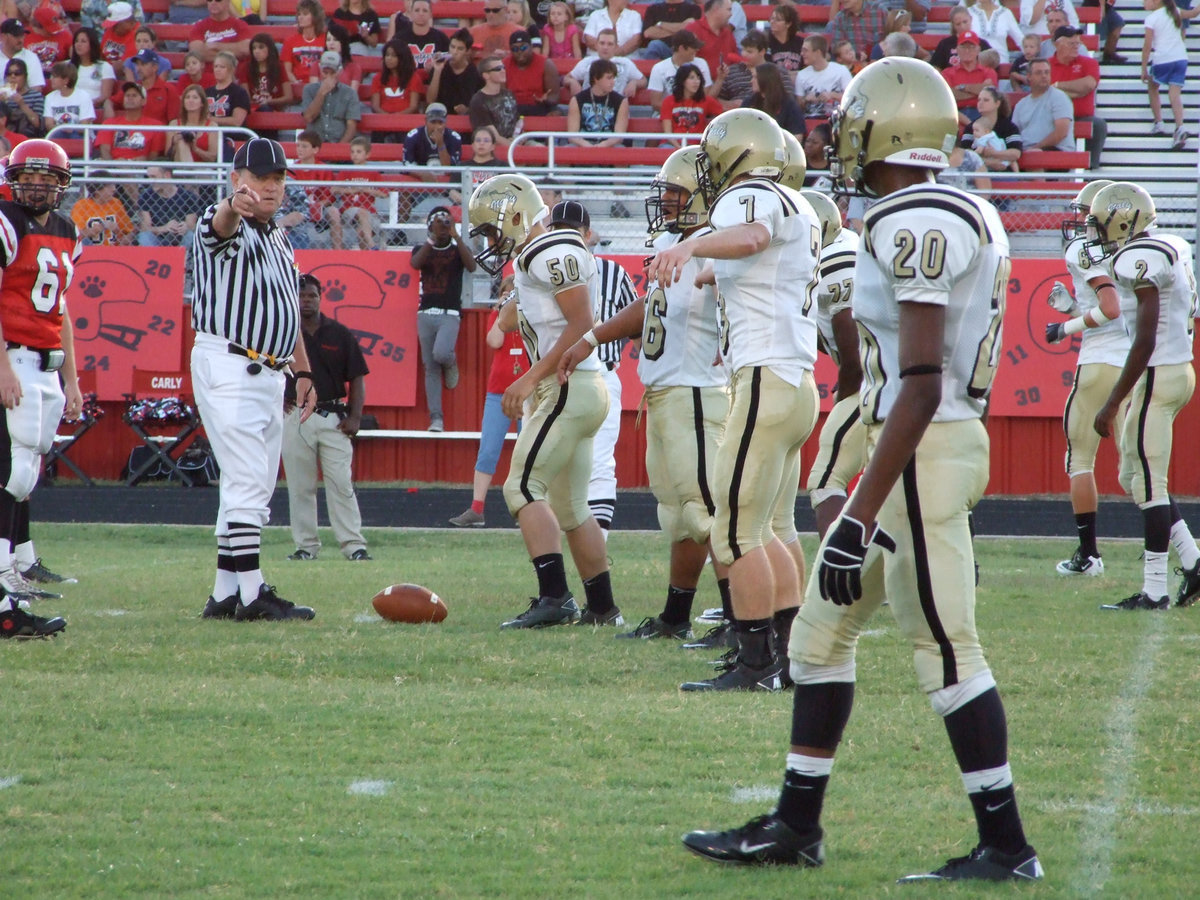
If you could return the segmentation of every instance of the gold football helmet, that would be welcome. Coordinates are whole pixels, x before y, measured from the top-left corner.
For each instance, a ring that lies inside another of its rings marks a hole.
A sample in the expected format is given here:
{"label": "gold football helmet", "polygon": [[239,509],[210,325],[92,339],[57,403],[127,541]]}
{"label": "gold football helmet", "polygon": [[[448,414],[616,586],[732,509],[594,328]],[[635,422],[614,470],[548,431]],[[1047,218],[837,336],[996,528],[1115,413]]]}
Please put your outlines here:
{"label": "gold football helmet", "polygon": [[719,193],[729,186],[733,178],[744,175],[767,178],[774,181],[779,179],[788,160],[787,146],[784,141],[783,133],[773,118],[764,112],[749,108],[738,108],[722,113],[709,122],[702,135],[697,163],[697,180],[708,204],[712,204]]}
{"label": "gold football helmet", "polygon": [[820,223],[822,248],[828,247],[839,235],[843,227],[841,212],[835,203],[823,193],[812,189],[800,190],[801,195],[810,203],[817,215]]}
{"label": "gold football helmet", "polygon": [[676,150],[667,158],[651,183],[651,195],[645,199],[645,210],[649,229],[652,233],[667,232],[677,233],[702,225],[707,219],[708,206],[697,182],[697,159],[700,154],[700,147],[693,145]]}
{"label": "gold football helmet", "polygon": [[787,151],[787,161],[778,182],[799,191],[804,187],[804,182],[807,172],[807,165],[806,156],[800,143],[796,136],[781,129]]}
{"label": "gold football helmet", "polygon": [[489,246],[475,258],[477,262],[488,274],[498,275],[517,250],[525,243],[533,226],[545,217],[547,209],[535,184],[527,176],[516,174],[500,174],[487,179],[474,190],[468,203],[469,235],[474,238],[483,235]]}
{"label": "gold football helmet", "polygon": [[1073,200],[1068,205],[1068,209],[1074,214],[1072,218],[1064,220],[1061,225],[1061,232],[1065,244],[1075,238],[1086,235],[1086,220],[1091,208],[1093,198],[1101,189],[1115,183],[1106,179],[1097,179],[1084,185]]}
{"label": "gold football helmet", "polygon": [[1084,244],[1084,250],[1093,264],[1113,255],[1135,237],[1143,233],[1155,223],[1156,213],[1153,199],[1141,186],[1127,182],[1115,182],[1099,190],[1092,198],[1090,213],[1087,218],[1088,230],[1096,236]]}
{"label": "gold football helmet", "polygon": [[948,166],[948,156],[956,142],[958,130],[958,110],[951,89],[940,73],[929,64],[912,58],[886,57],[868,65],[852,79],[831,119],[832,149],[830,167],[836,190],[843,192],[850,190],[847,179],[860,194],[875,196],[867,183],[867,171],[872,163],[886,163],[940,170]]}

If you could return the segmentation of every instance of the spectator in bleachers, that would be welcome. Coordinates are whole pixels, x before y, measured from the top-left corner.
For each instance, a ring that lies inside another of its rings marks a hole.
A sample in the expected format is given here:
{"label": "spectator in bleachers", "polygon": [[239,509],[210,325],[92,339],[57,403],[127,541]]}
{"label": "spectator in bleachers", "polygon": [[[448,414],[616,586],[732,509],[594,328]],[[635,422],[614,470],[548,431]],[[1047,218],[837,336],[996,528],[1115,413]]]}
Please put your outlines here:
{"label": "spectator in bleachers", "polygon": [[659,0],[650,5],[643,16],[642,42],[645,46],[642,55],[647,58],[658,59],[665,59],[671,56],[675,45],[670,40],[703,15],[703,9],[691,0]]}
{"label": "spectator in bleachers", "polygon": [[208,63],[213,63],[218,53],[225,52],[232,53],[237,60],[248,56],[251,27],[246,22],[232,15],[229,0],[207,0],[208,16],[195,24],[189,34],[188,50],[197,53]]}
{"label": "spectator in bleachers", "polygon": [[[832,60],[845,66],[854,76],[867,65],[860,59],[856,50],[851,42],[847,40],[841,40],[831,45],[833,49]],[[915,51],[908,51],[906,42],[899,42],[905,45],[905,52],[898,52],[895,46],[897,42],[893,40],[889,41],[889,36],[885,36],[880,45],[891,44],[891,48],[884,46],[885,55],[915,56]],[[911,42],[915,48],[915,41]]]}
{"label": "spectator in bleachers", "polygon": [[1081,31],[1065,25],[1054,33],[1055,54],[1050,57],[1051,83],[1072,98],[1075,122],[1090,122],[1092,126],[1092,135],[1086,143],[1090,158],[1089,168],[1094,169],[1100,166],[1101,154],[1107,135],[1107,125],[1104,119],[1095,114],[1096,90],[1100,80],[1100,70],[1098,62],[1093,58],[1081,56],[1079,52]]}
{"label": "spectator in bleachers", "polygon": [[826,147],[831,144],[831,129],[827,123],[816,123],[801,142],[806,158],[806,166],[809,171],[828,169],[828,159],[826,153]]}
{"label": "spectator in bleachers", "polygon": [[646,84],[646,80],[637,65],[630,58],[615,55],[617,47],[616,33],[611,29],[605,29],[597,37],[596,53],[587,56],[574,66],[565,81],[570,93],[574,95],[580,92],[589,81],[591,65],[598,60],[612,60],[618,71],[615,88],[618,94],[631,98]]}
{"label": "spectator in bleachers", "polygon": [[349,34],[343,25],[334,21],[328,21],[326,29],[325,38],[326,52],[334,52],[338,54],[341,60],[341,68],[339,72],[339,80],[357,93],[358,88],[361,84],[363,79],[363,73],[361,65],[353,60],[350,50],[350,41]]}
{"label": "spectator in bleachers", "polygon": [[528,3],[524,0],[506,0],[506,14],[508,21],[516,25],[521,29],[536,34],[537,23],[535,21]]}
{"label": "spectator in bleachers", "polygon": [[1029,76],[1030,93],[1017,102],[1013,111],[1013,122],[1020,134],[1022,151],[1047,150],[1074,151],[1073,123],[1073,113],[1071,100],[1063,91],[1051,85],[1051,68],[1048,60],[1039,59],[1031,62]]}
{"label": "spectator in bleachers", "polygon": [[169,159],[180,162],[202,161],[213,162],[218,156],[218,134],[199,130],[216,124],[211,118],[205,89],[195,83],[183,88],[177,116],[172,117],[168,124],[183,129],[194,127],[195,131],[182,130],[170,133],[166,154]]}
{"label": "spectator in bleachers", "polygon": [[631,56],[641,47],[643,22],[641,15],[629,6],[629,0],[605,0],[605,5],[588,16],[583,35],[584,44],[589,51],[595,52],[597,48],[597,36],[606,29],[611,29],[615,32],[617,43],[616,56]]}
{"label": "spectator in bleachers", "polygon": [[[404,139],[404,161],[417,166],[453,166],[461,164],[462,140],[460,134],[446,127],[447,111],[445,106],[439,103],[433,103],[426,109],[424,126],[411,130]],[[480,133],[491,135],[487,129],[481,129]]]}
{"label": "spectator in bleachers", "polygon": [[1025,35],[1034,34],[1040,36],[1050,34],[1046,13],[1051,9],[1057,9],[1063,13],[1069,25],[1076,28],[1080,28],[1080,20],[1071,0],[1019,0],[1018,24]]}
{"label": "spectator in bleachers", "polygon": [[797,73],[795,83],[795,94],[802,107],[806,117],[819,118],[828,118],[832,111],[840,102],[842,94],[852,78],[850,71],[843,65],[828,59],[828,45],[824,36],[815,33],[805,38],[802,51],[805,67]]}
{"label": "spectator in bleachers", "polygon": [[1008,54],[1010,40],[1014,49],[1018,47],[1024,34],[1011,10],[996,0],[963,0],[969,10],[972,22],[972,30],[988,43],[990,47]]}
{"label": "spectator in bleachers", "polygon": [[756,29],[748,32],[741,42],[741,59],[736,62],[722,62],[713,83],[712,92],[722,104],[725,109],[740,107],[753,93],[753,80],[752,71],[758,65],[767,61],[768,39],[765,33]]}
{"label": "spectator in bleachers", "polygon": [[516,98],[506,87],[507,74],[502,57],[498,55],[484,57],[478,68],[485,82],[471,99],[468,111],[472,130],[487,128],[492,131],[496,144],[507,147],[515,135],[519,117]]}
{"label": "spectator in bleachers", "polygon": [[[421,93],[424,88],[424,81],[417,69],[408,44],[397,38],[384,45],[381,70],[372,83],[370,101],[372,112],[379,114],[409,114],[418,112]],[[387,143],[398,143],[404,140],[404,132],[376,132],[373,136],[375,140]]]}
{"label": "spectator in bleachers", "polygon": [[[71,124],[88,124],[96,122],[96,114],[89,96],[77,88],[77,71],[72,63],[68,61],[57,62],[51,69],[50,78],[51,91],[44,97],[43,116],[43,133],[57,126]],[[83,138],[82,130],[58,133],[57,138]]]}
{"label": "spectator in bleachers", "polygon": [[796,73],[803,67],[802,56],[803,38],[800,34],[800,23],[795,8],[789,4],[779,4],[771,13],[768,22],[768,60],[785,71]]}
{"label": "spectator in bleachers", "polygon": [[1154,135],[1169,133],[1162,123],[1162,113],[1159,86],[1166,85],[1175,125],[1172,150],[1183,150],[1189,137],[1184,127],[1183,108],[1181,92],[1187,76],[1188,56],[1183,31],[1183,19],[1200,15],[1200,7],[1183,11],[1178,9],[1174,0],[1145,0],[1145,6],[1150,11],[1145,20],[1145,32],[1141,58],[1141,80],[1147,84],[1150,107],[1154,120],[1150,133]]}
{"label": "spectator in bleachers", "polygon": [[803,139],[806,132],[805,115],[796,100],[791,83],[785,84],[783,71],[773,63],[762,63],[753,70],[753,94],[742,106],[761,110],[772,116],[782,129]]}
{"label": "spectator in bleachers", "polygon": [[248,91],[234,80],[237,62],[236,57],[231,53],[222,51],[214,58],[212,67],[214,79],[214,85],[206,90],[210,115],[216,124],[226,127],[242,127],[250,111],[250,97]]}
{"label": "spectator in bleachers", "polygon": [[[81,0],[79,12],[79,21],[82,27],[94,29],[98,35],[105,26],[105,22],[110,16],[111,0]],[[122,0],[131,6],[132,17],[137,21],[145,21],[145,14],[141,4],[141,0]],[[184,21],[176,18],[172,15],[172,21]]]}
{"label": "spectator in bleachers", "polygon": [[668,39],[673,51],[670,56],[655,63],[649,74],[648,89],[652,107],[656,112],[660,110],[665,96],[670,95],[673,91],[676,74],[683,65],[692,64],[697,66],[706,85],[712,83],[713,78],[705,61],[697,57],[700,44],[698,39],[691,31],[680,31]]}
{"label": "spectator in bleachers", "polygon": [[158,64],[159,75],[164,81],[169,80],[172,69],[170,61],[164,56],[157,52],[157,35],[150,26],[140,24],[134,33],[134,40],[137,50],[133,56],[124,60],[122,64],[122,80],[138,80],[139,76],[135,60],[142,51],[147,49],[155,53]]}
{"label": "spectator in bleachers", "polygon": [[557,68],[550,60],[533,50],[530,35],[524,31],[517,31],[510,37],[510,55],[503,60],[506,70],[506,86],[517,99],[518,113],[523,116],[559,115],[558,100],[561,84]]}
{"label": "spectator in bleachers", "polygon": [[4,156],[16,145],[27,139],[25,136],[11,130],[8,126],[8,111],[7,107],[4,103],[0,103],[0,141],[8,145],[4,150]]}
{"label": "spectator in bleachers", "polygon": [[472,142],[472,153],[471,166],[499,167],[507,165],[507,161],[499,159],[495,154],[495,142],[490,131],[486,129],[481,129],[474,134]]}
{"label": "spectator in bleachers", "polygon": [[472,37],[468,29],[461,29],[450,38],[448,56],[435,55],[431,63],[426,99],[427,103],[440,102],[453,114],[464,115],[468,113],[472,98],[484,85],[484,79],[470,58]]}
{"label": "spectator in bleachers", "polygon": [[26,137],[38,137],[44,134],[43,123],[44,97],[40,89],[32,87],[28,84],[28,69],[23,59],[12,59],[5,65],[5,83],[0,89],[0,96],[8,110],[9,128]]}
{"label": "spectator in bleachers", "polygon": [[859,59],[863,62],[867,62],[871,48],[881,40],[885,30],[887,11],[885,7],[873,0],[833,0],[833,4],[837,6],[837,12],[831,17],[827,30],[827,37],[830,43],[835,43],[841,40],[849,40],[853,45]]}
{"label": "spectator in bleachers", "polygon": [[104,170],[93,170],[90,174],[91,178],[86,187],[87,195],[79,198],[71,208],[71,217],[85,245],[126,246],[133,243],[135,234],[134,227],[124,204],[117,196],[117,186],[112,180],[112,173]]}
{"label": "spectator in bleachers", "polygon": [[302,115],[306,123],[319,134],[324,143],[350,142],[357,133],[358,123],[361,119],[361,108],[356,92],[338,78],[342,67],[342,57],[333,50],[324,52],[320,58],[320,81],[305,85],[302,94]]}
{"label": "spectator in bleachers", "polygon": [[19,19],[9,18],[0,23],[0,55],[5,63],[12,60],[21,60],[25,65],[29,86],[40,89],[45,83],[41,62],[36,55],[24,48],[26,31]]}
{"label": "spectator in bleachers", "polygon": [[296,33],[285,38],[281,47],[280,56],[286,74],[289,80],[302,86],[319,78],[319,58],[325,50],[325,40],[326,20],[324,11],[318,0],[299,0],[296,7]]}
{"label": "spectator in bleachers", "polygon": [[127,82],[122,85],[123,109],[105,121],[104,125],[123,126],[116,130],[99,132],[96,141],[102,160],[152,160],[162,158],[165,147],[165,134],[161,131],[147,131],[145,127],[165,125],[162,121],[149,118],[143,115],[144,94],[141,85],[135,82]]}
{"label": "spectator in bleachers", "polygon": [[935,174],[936,182],[967,191],[991,191],[992,183],[982,159],[976,151],[959,146],[955,146],[948,155],[948,166]]}
{"label": "spectator in bleachers", "polygon": [[381,53],[380,42],[384,32],[379,15],[371,5],[371,0],[340,0],[339,8],[333,12],[333,18],[346,29],[349,39],[349,48],[351,55],[373,56]]}
{"label": "spectator in bleachers", "polygon": [[[884,43],[890,34],[899,33],[911,34],[913,30],[913,16],[907,9],[893,9],[888,12],[885,24],[885,30],[883,38],[872,49],[868,58],[873,61],[888,55],[885,51]],[[927,61],[930,57],[930,53],[918,45],[914,54],[892,54],[897,55],[912,56]]]}
{"label": "spectator in bleachers", "polygon": [[[600,133],[604,132],[623,133],[628,131],[629,109],[629,100],[615,90],[617,67],[614,61],[600,59],[591,64],[588,88],[571,97],[568,108],[567,119],[567,130],[571,132],[585,132]],[[588,147],[613,147],[621,145],[622,139],[617,136],[598,140],[576,137],[567,139],[574,145]]]}
{"label": "spectator in bleachers", "polygon": [[380,180],[380,174],[369,167],[371,143],[366,135],[357,135],[350,140],[350,166],[339,170],[337,180],[345,186],[331,188],[338,203],[336,215],[329,218],[332,250],[344,250],[343,233],[344,226],[352,227],[357,238],[358,250],[377,250],[375,234],[379,223],[376,207],[376,200],[385,194],[383,190],[369,185]]}
{"label": "spectator in bleachers", "polygon": [[100,40],[93,28],[80,28],[74,35],[72,52],[70,60],[77,68],[77,87],[91,98],[94,109],[105,117],[111,116],[113,109],[111,99],[116,86],[115,73],[112,66],[99,55]]}
{"label": "spectator in bleachers", "polygon": [[541,31],[545,55],[550,59],[565,58],[581,59],[583,55],[582,48],[582,31],[574,21],[569,4],[560,0],[555,0],[550,4],[547,16],[548,21]]}
{"label": "spectator in bleachers", "polygon": [[68,58],[72,48],[72,34],[68,26],[66,16],[57,4],[43,4],[34,10],[31,20],[32,29],[25,39],[25,48],[37,56],[41,63],[43,74],[47,75],[53,65]]}
{"label": "spectator in bleachers", "polygon": [[[1126,58],[1116,52],[1119,39],[1125,21],[1115,8],[1117,0],[1083,0],[1082,7],[1102,7],[1101,17],[1097,30],[1098,37],[1103,43],[1102,62],[1120,64],[1126,62]],[[1051,35],[1054,29],[1047,20],[1047,27]],[[1193,0],[1188,0],[1189,7]]]}
{"label": "spectator in bleachers", "polygon": [[[879,45],[883,57],[925,58],[919,55],[925,52],[916,42],[912,35],[903,31],[896,31],[884,36]],[[852,67],[852,75],[857,73]]]}
{"label": "spectator in bleachers", "polygon": [[[1021,134],[1012,120],[1012,111],[1007,96],[996,87],[988,85],[981,89],[977,100],[978,122],[983,121],[989,130],[1005,141],[1005,150],[999,150],[992,147],[985,147],[978,151],[988,169],[995,171],[1009,170],[1018,160],[1021,153]],[[969,136],[965,136],[964,141],[968,140]]]}
{"label": "spectator in bleachers", "polygon": [[171,168],[161,165],[147,166],[146,175],[151,190],[140,190],[137,205],[139,222],[138,243],[142,246],[190,246],[197,219],[204,207],[199,197],[192,191],[178,186],[173,182]]}
{"label": "spectator in bleachers", "polygon": [[[296,164],[305,168],[297,171],[295,181],[324,182],[332,181],[336,176],[335,171],[332,167],[322,164],[318,157],[322,142],[320,135],[316,130],[310,128],[300,132],[296,139],[295,146],[297,159]],[[307,223],[310,227],[310,237],[315,240],[317,231],[327,231],[330,226],[328,216],[328,208],[335,203],[331,189],[322,183],[301,188],[307,200]],[[288,184],[291,185],[293,180],[289,179]],[[299,206],[298,201],[293,204]]]}
{"label": "spectator in bleachers", "polygon": [[730,21],[732,10],[731,0],[705,0],[702,17],[685,27],[700,39],[701,45],[697,55],[707,63],[710,72],[716,71],[725,58],[738,53],[738,41]]}
{"label": "spectator in bleachers", "polygon": [[425,69],[430,65],[435,55],[448,53],[450,40],[445,33],[433,25],[431,0],[412,0],[408,6],[408,14],[398,13],[392,18],[388,29],[387,42],[398,39],[406,44],[418,69]]}
{"label": "spectator in bleachers", "polygon": [[481,56],[493,54],[502,57],[508,52],[510,35],[521,28],[508,21],[506,7],[503,0],[484,0],[485,19],[482,23],[475,25],[470,29],[473,52]]}
{"label": "spectator in bleachers", "polygon": [[968,31],[960,35],[958,45],[959,63],[942,71],[942,75],[951,88],[959,110],[959,121],[961,126],[967,126],[978,117],[977,101],[980,90],[986,85],[998,86],[999,78],[995,70],[979,64],[979,37],[973,32]]}
{"label": "spectator in bleachers", "polygon": [[125,79],[129,81],[136,81],[142,86],[145,99],[143,106],[143,115],[164,122],[169,121],[179,109],[180,95],[177,85],[163,81],[159,74],[158,57],[155,51],[147,49],[139,52],[133,59],[137,77]]}
{"label": "spectator in bleachers", "polygon": [[1010,59],[1010,65],[1008,78],[1011,90],[1028,93],[1029,88],[1028,69],[1033,60],[1043,58],[1041,54],[1041,38],[1037,35],[1026,35],[1022,41],[1021,50],[1013,53]]}
{"label": "spectator in bleachers", "polygon": [[[662,102],[660,117],[664,134],[701,134],[710,120],[724,111],[722,104],[706,92],[706,82],[698,66],[694,64],[684,64],[679,69],[675,77],[671,93]],[[668,142],[671,147],[683,146],[682,142]]]}
{"label": "spectator in bleachers", "polygon": [[[1053,56],[1055,51],[1053,35],[1058,29],[1069,25],[1066,14],[1055,6],[1046,11],[1045,18],[1046,24],[1049,30],[1041,43],[1040,56],[1045,59]],[[1092,55],[1089,49],[1081,44],[1079,48],[1079,55],[1087,57]]]}
{"label": "spectator in bleachers", "polygon": [[184,68],[176,83],[180,90],[188,86],[195,85],[205,90],[213,86],[215,80],[202,59],[198,54],[187,52],[184,57]]}
{"label": "spectator in bleachers", "polygon": [[[169,20],[175,24],[194,24],[207,16],[207,0],[170,0],[169,7]],[[144,20],[144,15],[140,13],[137,16],[139,20]]]}
{"label": "spectator in bleachers", "polygon": [[[951,10],[949,19],[950,23],[950,34],[940,40],[931,56],[930,63],[940,70],[959,64],[957,51],[958,39],[964,32],[972,31],[972,13],[966,6],[957,6]],[[981,50],[991,49],[991,43],[980,37],[980,44]]]}
{"label": "spectator in bleachers", "polygon": [[232,14],[253,26],[262,26],[266,24],[266,20],[269,15],[267,0],[230,0],[230,6]]}
{"label": "spectator in bleachers", "polygon": [[293,105],[295,100],[291,83],[284,72],[277,45],[269,33],[259,33],[252,37],[250,43],[250,55],[239,64],[237,81],[246,87],[250,96],[252,111],[270,111],[284,109]]}

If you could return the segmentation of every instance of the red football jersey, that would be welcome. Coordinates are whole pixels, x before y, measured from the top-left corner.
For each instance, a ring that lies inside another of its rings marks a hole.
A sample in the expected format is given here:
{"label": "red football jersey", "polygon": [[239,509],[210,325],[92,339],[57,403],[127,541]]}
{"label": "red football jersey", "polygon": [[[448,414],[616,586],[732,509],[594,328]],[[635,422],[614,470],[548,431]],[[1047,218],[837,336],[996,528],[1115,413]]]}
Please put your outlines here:
{"label": "red football jersey", "polygon": [[61,336],[65,296],[81,251],[81,246],[74,224],[57,213],[51,213],[44,226],[39,224],[25,208],[9,201],[0,201],[0,268],[4,269],[0,287],[0,322],[5,340],[37,349],[56,349],[62,346]]}

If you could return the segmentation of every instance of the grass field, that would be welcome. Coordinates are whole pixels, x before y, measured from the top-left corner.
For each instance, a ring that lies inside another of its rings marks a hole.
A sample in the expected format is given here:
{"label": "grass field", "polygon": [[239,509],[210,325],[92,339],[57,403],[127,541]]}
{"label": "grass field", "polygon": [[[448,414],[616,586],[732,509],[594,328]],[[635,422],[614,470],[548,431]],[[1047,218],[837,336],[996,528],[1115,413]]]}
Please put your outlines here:
{"label": "grass field", "polygon": [[[610,632],[562,628],[536,633],[500,633],[498,623],[522,608],[534,581],[515,532],[373,532],[373,563],[349,564],[335,554],[307,565],[282,561],[291,548],[286,530],[268,529],[264,550],[267,574],[284,596],[317,607],[315,623],[206,623],[196,617],[211,586],[211,538],[205,528],[38,526],[39,548],[53,567],[80,577],[42,611],[67,615],[68,631],[54,641],[0,643],[4,698],[0,713],[0,897],[429,897],[662,898],[1003,896],[1149,898],[1196,897],[1200,865],[1193,838],[1200,825],[1200,608],[1159,614],[1102,613],[1098,603],[1130,594],[1141,583],[1136,544],[1110,546],[1104,579],[1060,579],[1051,566],[1071,551],[1066,542],[981,540],[980,628],[1009,711],[1011,757],[1026,825],[1048,874],[1041,885],[894,885],[895,879],[971,849],[973,821],[940,723],[914,685],[909,653],[885,611],[862,644],[858,698],[826,804],[827,865],[816,871],[727,869],[693,858],[678,843],[682,832],[699,827],[732,827],[771,808],[781,776],[792,699],[786,695],[681,695],[677,683],[706,675],[705,658],[662,643],[614,641]],[[610,545],[618,600],[631,624],[661,608],[666,547],[657,535],[614,533]],[[446,599],[451,617],[438,626],[395,626],[375,619],[368,600],[381,586],[402,580],[426,583]],[[717,602],[711,579],[705,579],[696,610]]]}

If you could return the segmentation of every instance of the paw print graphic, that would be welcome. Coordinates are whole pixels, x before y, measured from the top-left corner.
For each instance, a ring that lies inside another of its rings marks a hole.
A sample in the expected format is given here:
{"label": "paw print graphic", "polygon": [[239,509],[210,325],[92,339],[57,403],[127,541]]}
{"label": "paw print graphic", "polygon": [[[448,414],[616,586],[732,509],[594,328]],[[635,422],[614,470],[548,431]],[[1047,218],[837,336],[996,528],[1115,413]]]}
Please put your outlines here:
{"label": "paw print graphic", "polygon": [[83,295],[91,299],[98,299],[103,295],[106,282],[97,276],[88,276],[83,279],[80,284],[80,289]]}
{"label": "paw print graphic", "polygon": [[325,295],[329,300],[335,303],[339,302],[345,298],[346,294],[346,286],[339,280],[333,279],[326,285]]}

